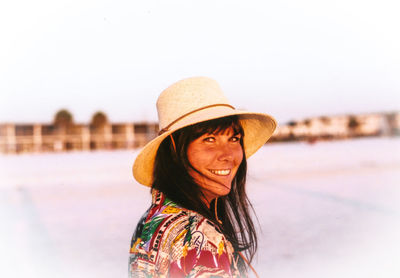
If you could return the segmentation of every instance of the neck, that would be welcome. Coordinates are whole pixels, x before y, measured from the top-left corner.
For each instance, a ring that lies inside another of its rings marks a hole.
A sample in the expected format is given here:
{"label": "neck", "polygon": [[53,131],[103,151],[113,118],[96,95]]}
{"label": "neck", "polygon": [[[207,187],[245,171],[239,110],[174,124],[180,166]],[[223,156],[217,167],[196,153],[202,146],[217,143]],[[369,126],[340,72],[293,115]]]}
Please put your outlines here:
{"label": "neck", "polygon": [[203,202],[207,207],[209,209],[210,209],[210,205],[211,201],[209,201],[206,197],[202,196],[202,198],[201,198]]}

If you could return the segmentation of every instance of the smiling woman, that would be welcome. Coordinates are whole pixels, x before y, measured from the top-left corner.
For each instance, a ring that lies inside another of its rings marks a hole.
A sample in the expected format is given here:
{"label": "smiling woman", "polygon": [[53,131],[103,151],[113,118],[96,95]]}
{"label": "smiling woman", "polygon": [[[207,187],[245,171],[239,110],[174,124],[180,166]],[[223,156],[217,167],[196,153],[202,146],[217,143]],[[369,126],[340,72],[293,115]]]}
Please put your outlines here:
{"label": "smiling woman", "polygon": [[167,88],[160,96],[157,103],[160,123],[160,135],[145,146],[136,159],[133,168],[134,178],[144,185],[152,187],[153,203],[139,222],[131,242],[130,259],[130,277],[208,277],[212,276],[225,277],[240,277],[245,275],[257,248],[257,237],[249,210],[252,206],[247,197],[245,190],[247,164],[246,159],[261,147],[271,136],[276,126],[275,120],[267,115],[236,110],[229,104],[215,81],[209,78],[199,77],[182,80]]}
{"label": "smiling woman", "polygon": [[[239,132],[234,130],[232,126],[217,133],[207,133],[194,140],[188,145],[187,152],[188,160],[191,166],[189,170],[190,175],[201,188],[201,191],[204,195],[204,200],[208,208],[211,201],[216,198],[227,195],[230,191],[232,182],[243,159],[243,150],[240,141],[242,136]],[[236,130],[239,127],[238,122],[236,122]]]}

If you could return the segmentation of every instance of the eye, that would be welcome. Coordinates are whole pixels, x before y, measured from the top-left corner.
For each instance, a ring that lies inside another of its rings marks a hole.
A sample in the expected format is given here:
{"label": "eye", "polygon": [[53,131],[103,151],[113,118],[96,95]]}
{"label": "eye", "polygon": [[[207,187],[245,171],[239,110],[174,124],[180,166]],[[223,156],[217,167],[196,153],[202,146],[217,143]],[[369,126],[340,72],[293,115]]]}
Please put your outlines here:
{"label": "eye", "polygon": [[239,136],[241,135],[239,135],[231,137],[231,141],[234,142],[239,142],[241,137]]}
{"label": "eye", "polygon": [[203,141],[206,142],[215,142],[215,137],[212,136],[208,136],[204,138]]}

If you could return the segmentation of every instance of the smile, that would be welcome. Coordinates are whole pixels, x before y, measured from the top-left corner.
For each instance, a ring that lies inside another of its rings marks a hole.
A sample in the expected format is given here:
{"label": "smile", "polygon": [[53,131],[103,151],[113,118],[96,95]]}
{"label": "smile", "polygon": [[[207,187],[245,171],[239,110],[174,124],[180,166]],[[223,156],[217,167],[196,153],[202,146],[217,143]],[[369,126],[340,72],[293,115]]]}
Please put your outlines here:
{"label": "smile", "polygon": [[231,170],[230,169],[222,170],[213,170],[209,169],[210,172],[216,175],[221,176],[226,176],[230,174],[231,172]]}

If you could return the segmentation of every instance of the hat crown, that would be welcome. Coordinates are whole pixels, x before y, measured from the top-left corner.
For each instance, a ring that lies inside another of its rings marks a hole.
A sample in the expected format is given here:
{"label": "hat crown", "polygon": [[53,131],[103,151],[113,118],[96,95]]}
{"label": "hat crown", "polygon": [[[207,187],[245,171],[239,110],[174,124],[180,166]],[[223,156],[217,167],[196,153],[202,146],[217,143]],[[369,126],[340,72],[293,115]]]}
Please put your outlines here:
{"label": "hat crown", "polygon": [[210,106],[219,105],[226,105],[230,106],[228,100],[223,93],[218,83],[213,79],[205,77],[193,77],[176,82],[162,92],[157,101],[157,107],[159,122],[159,126],[160,130],[164,129],[182,117],[193,112]]}

